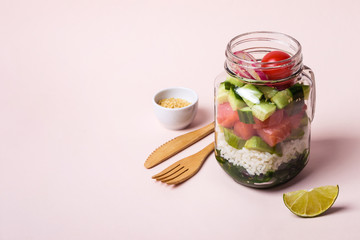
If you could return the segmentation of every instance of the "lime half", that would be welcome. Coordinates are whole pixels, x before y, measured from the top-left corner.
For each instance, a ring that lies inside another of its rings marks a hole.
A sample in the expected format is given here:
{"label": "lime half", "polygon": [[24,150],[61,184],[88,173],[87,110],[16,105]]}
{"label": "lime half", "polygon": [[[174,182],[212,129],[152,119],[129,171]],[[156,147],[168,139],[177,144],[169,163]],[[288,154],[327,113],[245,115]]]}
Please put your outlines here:
{"label": "lime half", "polygon": [[339,191],[339,186],[337,185],[335,186],[323,186],[311,189],[312,190],[302,190],[290,192],[283,194],[283,200],[287,208],[293,213],[301,217],[314,217],[319,215],[323,213],[331,207],[334,203],[337,198]]}

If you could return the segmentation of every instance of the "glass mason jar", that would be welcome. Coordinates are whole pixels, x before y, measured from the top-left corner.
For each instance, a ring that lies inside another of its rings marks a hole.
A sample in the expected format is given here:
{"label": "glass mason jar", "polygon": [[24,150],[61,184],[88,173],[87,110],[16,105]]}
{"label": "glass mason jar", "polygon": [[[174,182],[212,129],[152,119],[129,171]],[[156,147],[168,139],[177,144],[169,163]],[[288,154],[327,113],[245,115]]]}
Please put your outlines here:
{"label": "glass mason jar", "polygon": [[273,32],[250,32],[235,37],[227,45],[226,52],[225,71],[215,79],[215,156],[221,166],[236,182],[250,187],[261,188],[268,188],[286,182],[296,176],[307,164],[310,150],[310,125],[314,116],[315,98],[315,81],[313,71],[302,63],[301,45],[297,40],[285,34]]}

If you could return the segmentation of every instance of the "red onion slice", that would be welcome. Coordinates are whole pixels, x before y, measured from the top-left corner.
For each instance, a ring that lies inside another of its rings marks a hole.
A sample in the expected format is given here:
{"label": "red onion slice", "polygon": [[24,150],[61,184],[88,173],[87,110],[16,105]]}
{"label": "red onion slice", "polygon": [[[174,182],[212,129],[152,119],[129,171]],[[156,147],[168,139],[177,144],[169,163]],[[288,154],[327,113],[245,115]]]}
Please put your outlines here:
{"label": "red onion slice", "polygon": [[233,64],[232,69],[233,67],[234,72],[238,75],[244,78],[250,79],[254,79],[253,78],[250,74],[249,72],[248,72],[243,68],[237,65],[238,64]]}
{"label": "red onion slice", "polygon": [[238,51],[233,53],[235,55],[241,59],[248,61],[248,62],[241,61],[237,60],[239,64],[246,66],[246,68],[243,68],[238,66],[238,68],[241,68],[243,72],[245,72],[249,75],[251,76],[250,79],[263,80],[268,80],[268,79],[265,73],[264,73],[259,69],[255,69],[251,67],[257,67],[257,64],[253,64],[247,63],[250,61],[256,63],[257,63],[256,59],[250,54],[243,51]]}

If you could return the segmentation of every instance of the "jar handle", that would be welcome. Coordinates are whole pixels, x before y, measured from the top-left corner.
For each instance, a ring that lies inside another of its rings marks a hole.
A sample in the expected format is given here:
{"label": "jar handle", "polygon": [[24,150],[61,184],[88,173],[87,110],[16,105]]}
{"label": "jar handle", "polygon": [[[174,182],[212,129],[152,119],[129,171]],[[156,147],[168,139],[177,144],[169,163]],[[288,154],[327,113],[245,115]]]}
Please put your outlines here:
{"label": "jar handle", "polygon": [[312,111],[312,115],[310,119],[311,123],[313,120],[315,112],[316,98],[316,90],[315,77],[314,73],[311,68],[307,67],[309,66],[304,65],[303,72],[307,76],[310,81],[310,86],[311,90],[310,92],[310,96]]}

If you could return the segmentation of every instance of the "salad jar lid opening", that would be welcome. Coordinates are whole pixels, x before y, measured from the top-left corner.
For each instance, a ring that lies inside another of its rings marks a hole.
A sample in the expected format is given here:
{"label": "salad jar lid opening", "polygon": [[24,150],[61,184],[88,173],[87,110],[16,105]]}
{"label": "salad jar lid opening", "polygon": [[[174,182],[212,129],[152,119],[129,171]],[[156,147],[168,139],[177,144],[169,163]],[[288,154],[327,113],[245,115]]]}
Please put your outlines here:
{"label": "salad jar lid opening", "polygon": [[[297,40],[290,36],[282,33],[261,31],[259,32],[252,32],[239,35],[233,38],[228,44],[225,51],[226,59],[224,67],[228,74],[246,81],[253,82],[259,82],[259,84],[266,84],[263,82],[280,82],[292,79],[299,75],[303,69],[301,46]],[[264,61],[264,57],[270,53],[276,53],[274,52],[287,55],[288,57],[284,59],[272,61]],[[276,75],[277,71],[285,74]]]}

